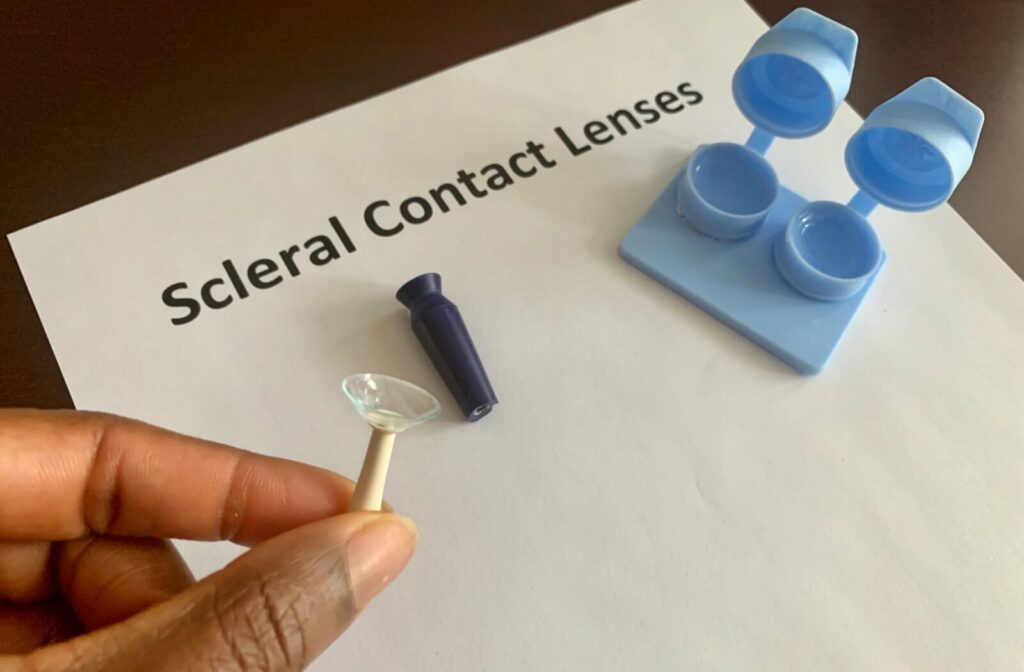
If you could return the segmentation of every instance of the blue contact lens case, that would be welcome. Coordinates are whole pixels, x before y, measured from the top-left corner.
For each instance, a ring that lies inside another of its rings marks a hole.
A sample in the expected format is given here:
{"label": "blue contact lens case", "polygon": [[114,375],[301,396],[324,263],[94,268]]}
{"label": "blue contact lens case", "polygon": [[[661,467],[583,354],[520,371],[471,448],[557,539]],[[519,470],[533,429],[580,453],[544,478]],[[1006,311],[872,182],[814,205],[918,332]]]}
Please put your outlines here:
{"label": "blue contact lens case", "polygon": [[745,144],[721,142],[699,146],[688,158],[682,170],[624,238],[619,253],[627,261],[708,312],[804,374],[817,373],[825,366],[887,258],[878,236],[867,219],[878,203],[903,211],[926,211],[945,202],[971,165],[984,118],[980,109],[937,79],[927,77],[874,110],[845,148],[845,166],[859,190],[846,205],[824,200],[811,202],[783,185],[765,156],[775,137],[804,138],[827,127],[850,87],[858,39],[852,30],[803,7],[791,13],[755,42],[735,72],[732,90],[738,108],[755,128]]}

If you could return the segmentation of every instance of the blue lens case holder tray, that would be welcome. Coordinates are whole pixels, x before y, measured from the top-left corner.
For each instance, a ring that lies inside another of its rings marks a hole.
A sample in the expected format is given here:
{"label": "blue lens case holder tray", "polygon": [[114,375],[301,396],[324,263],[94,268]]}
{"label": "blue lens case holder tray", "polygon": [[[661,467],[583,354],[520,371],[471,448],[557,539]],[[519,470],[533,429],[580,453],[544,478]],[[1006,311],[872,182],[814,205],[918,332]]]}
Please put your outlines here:
{"label": "blue lens case holder tray", "polygon": [[937,79],[925,78],[875,109],[846,146],[846,166],[859,190],[847,204],[808,200],[783,186],[764,156],[776,136],[803,139],[826,128],[849,90],[858,39],[852,30],[803,7],[791,13],[756,41],[734,75],[732,86],[735,103],[755,127],[746,144],[716,143],[697,147],[680,172],[626,235],[619,248],[623,259],[736,330],[804,375],[818,373],[826,364],[874,282],[887,257],[867,217],[878,203],[904,211],[925,211],[945,202],[971,165],[983,121],[981,110]]}

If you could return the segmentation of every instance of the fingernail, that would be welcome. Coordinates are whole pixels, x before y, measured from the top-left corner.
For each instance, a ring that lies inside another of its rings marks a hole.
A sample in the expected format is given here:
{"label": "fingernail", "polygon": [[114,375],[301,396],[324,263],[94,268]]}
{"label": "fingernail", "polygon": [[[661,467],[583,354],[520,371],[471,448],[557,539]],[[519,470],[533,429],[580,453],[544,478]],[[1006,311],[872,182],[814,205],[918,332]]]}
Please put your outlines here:
{"label": "fingernail", "polygon": [[361,529],[349,540],[347,551],[349,578],[357,608],[362,609],[403,570],[416,548],[418,533],[416,526],[411,520],[398,515],[383,515]]}

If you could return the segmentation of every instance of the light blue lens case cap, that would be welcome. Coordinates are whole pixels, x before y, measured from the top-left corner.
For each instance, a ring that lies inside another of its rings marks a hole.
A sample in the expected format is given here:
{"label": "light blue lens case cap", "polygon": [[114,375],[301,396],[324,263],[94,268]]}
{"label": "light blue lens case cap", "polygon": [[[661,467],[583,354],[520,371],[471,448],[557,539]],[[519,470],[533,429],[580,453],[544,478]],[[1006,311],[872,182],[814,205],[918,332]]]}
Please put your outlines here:
{"label": "light blue lens case cap", "polygon": [[732,86],[735,103],[750,122],[773,135],[789,138],[807,137],[824,129],[831,120],[850,87],[858,40],[854,31],[809,9],[798,8],[785,17],[755,42],[734,75]]}
{"label": "light blue lens case cap", "polygon": [[948,199],[971,165],[984,121],[982,110],[943,82],[932,77],[921,80],[872,111],[847,146],[844,159],[850,176],[861,190],[888,207],[905,211],[924,211],[938,206]]}

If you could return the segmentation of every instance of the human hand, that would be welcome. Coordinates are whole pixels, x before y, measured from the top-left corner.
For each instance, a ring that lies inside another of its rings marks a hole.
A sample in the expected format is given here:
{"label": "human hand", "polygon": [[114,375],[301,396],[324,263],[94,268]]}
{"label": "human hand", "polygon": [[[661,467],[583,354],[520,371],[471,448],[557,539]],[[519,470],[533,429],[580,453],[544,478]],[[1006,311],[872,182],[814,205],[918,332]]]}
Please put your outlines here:
{"label": "human hand", "polygon": [[[403,569],[416,546],[417,532],[412,521],[390,513],[345,513],[354,484],[328,471],[191,438],[126,419],[90,413],[0,410],[0,670],[77,670],[301,670],[347,628],[369,601]],[[253,548],[223,569],[197,583],[168,539],[231,540]]]}

